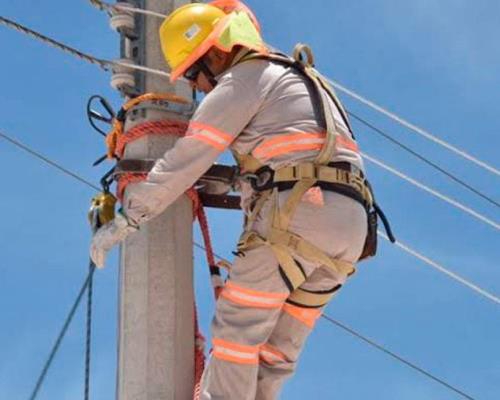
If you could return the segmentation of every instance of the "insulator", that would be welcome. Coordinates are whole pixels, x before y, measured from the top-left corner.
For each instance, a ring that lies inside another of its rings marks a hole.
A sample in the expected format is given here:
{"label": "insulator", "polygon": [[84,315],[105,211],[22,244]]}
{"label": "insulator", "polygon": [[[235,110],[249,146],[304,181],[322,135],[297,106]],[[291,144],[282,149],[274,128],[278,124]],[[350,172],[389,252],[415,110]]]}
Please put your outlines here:
{"label": "insulator", "polygon": [[[136,83],[134,71],[125,67],[117,66],[113,66],[113,73],[111,79],[111,86],[116,90],[127,93],[135,91]],[[129,64],[134,64],[134,62],[128,59],[121,59],[117,62]]]}
{"label": "insulator", "polygon": [[[130,12],[125,10],[115,8],[112,13],[110,20],[110,24],[111,28],[129,38],[136,38],[137,34],[135,28],[135,19],[134,15]],[[122,2],[118,2],[117,5],[121,5],[122,4],[130,7],[130,4]]]}

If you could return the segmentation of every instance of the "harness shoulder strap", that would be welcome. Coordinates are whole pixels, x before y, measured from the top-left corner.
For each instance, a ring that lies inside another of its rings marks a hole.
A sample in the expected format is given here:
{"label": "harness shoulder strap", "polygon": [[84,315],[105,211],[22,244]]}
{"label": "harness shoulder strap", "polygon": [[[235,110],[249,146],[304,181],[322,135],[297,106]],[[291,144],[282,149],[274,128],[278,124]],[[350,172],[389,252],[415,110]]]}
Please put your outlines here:
{"label": "harness shoulder strap", "polygon": [[272,52],[268,54],[250,53],[243,57],[239,62],[241,62],[258,59],[265,60],[283,65],[287,67],[292,68],[308,79],[313,85],[315,89],[317,98],[321,104],[319,104],[325,121],[325,129],[328,124],[335,126],[335,121],[332,114],[332,120],[328,122],[328,114],[331,114],[331,110],[327,105],[327,101],[323,92],[324,90],[336,106],[339,111],[344,122],[348,129],[350,134],[354,138],[353,131],[346,111],[333,88],[329,84],[325,78],[314,68],[314,57],[310,48],[303,44],[299,44],[295,47],[293,58],[279,52]]}

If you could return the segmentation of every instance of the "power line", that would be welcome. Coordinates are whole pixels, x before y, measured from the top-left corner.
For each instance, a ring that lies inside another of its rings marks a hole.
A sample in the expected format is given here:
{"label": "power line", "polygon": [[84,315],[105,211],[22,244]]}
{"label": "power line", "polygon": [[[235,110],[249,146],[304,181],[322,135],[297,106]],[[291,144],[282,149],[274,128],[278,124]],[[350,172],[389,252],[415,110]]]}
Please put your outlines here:
{"label": "power line", "polygon": [[374,158],[363,152],[361,154],[363,158],[390,172],[398,177],[423,190],[432,195],[465,212],[477,219],[493,227],[498,230],[500,230],[500,224],[497,223],[472,209],[457,201],[441,193],[406,175],[394,168],[389,166],[381,161]]}
{"label": "power line", "polygon": [[343,86],[334,80],[328,79],[328,81],[333,87],[373,109],[383,114],[398,123],[404,126],[412,131],[441,146],[451,151],[465,159],[494,174],[500,177],[500,170],[499,170],[485,162],[484,162],[462,150],[439,138],[432,134],[428,131],[413,124],[393,113],[347,88]]}
{"label": "power line", "polygon": [[[404,251],[438,270],[443,273],[468,287],[484,297],[488,298],[496,303],[500,304],[500,299],[494,295],[447,269],[441,265],[406,245],[398,241],[396,245]],[[87,180],[68,170],[62,167],[31,149],[10,137],[0,132],[0,136],[5,137],[10,142],[19,147],[57,169],[62,171],[69,176],[90,187],[98,191],[102,190],[100,188],[94,185]],[[193,244],[200,249],[205,249],[204,247],[197,243]],[[379,231],[379,235],[389,240],[386,235]],[[220,255],[215,254],[219,259],[224,260]]]}
{"label": "power line", "polygon": [[0,16],[0,23],[8,27],[12,28],[33,38],[41,41],[80,59],[90,63],[98,66],[104,70],[108,70],[108,66],[109,62],[97,58],[60,42],[48,37],[25,26],[4,17]]}
{"label": "power line", "polygon": [[472,192],[494,205],[500,208],[500,203],[491,198],[472,186],[430,160],[388,134],[354,113],[347,111],[349,115],[381,136],[400,147],[417,158],[443,174],[455,182]]}
{"label": "power line", "polygon": [[[420,367],[386,348],[356,331],[344,324],[325,314],[321,315],[324,319],[371,346],[381,351],[400,362],[406,365],[412,369],[422,374],[458,394],[470,400],[475,400],[474,398],[460,390],[459,389]],[[228,260],[214,253],[215,256],[221,261],[228,263],[230,262]],[[199,244],[195,243],[195,247],[206,251],[205,247]]]}
{"label": "power line", "polygon": [[90,283],[95,270],[95,266],[91,265],[89,272],[68,315],[58,336],[46,362],[45,363],[41,373],[37,381],[34,389],[29,399],[31,400],[35,400],[42,385],[49,369],[56,354],[72,320],[81,301],[86,290]]}
{"label": "power line", "polygon": [[[480,295],[487,298],[495,303],[500,304],[500,298],[494,295],[446,268],[440,264],[430,258],[425,256],[403,243],[402,244],[399,240],[393,244],[395,245],[407,253],[415,257],[446,275],[452,279],[466,286],[474,291]],[[386,234],[381,231],[378,231],[378,234],[385,239],[390,242],[390,240]]]}
{"label": "power line", "polygon": [[25,34],[32,38],[33,38],[58,49],[77,58],[98,66],[105,71],[109,71],[113,69],[127,69],[140,71],[156,75],[163,77],[170,78],[170,74],[166,72],[139,65],[131,64],[119,61],[112,61],[95,57],[65,44],[42,34],[16,22],[0,16],[0,24],[2,24]]}
{"label": "power line", "polygon": [[97,186],[96,186],[89,181],[85,179],[57,163],[44,156],[38,152],[30,148],[16,139],[15,139],[0,131],[0,136],[17,147],[23,150],[37,158],[41,160],[45,163],[57,169],[67,175],[98,191],[102,190]]}
{"label": "power line", "polygon": [[115,13],[117,11],[124,11],[144,15],[156,17],[164,20],[167,16],[163,14],[152,11],[139,8],[132,6],[134,5],[116,4],[112,4],[104,1],[98,0],[89,0],[94,6],[103,11],[106,11],[111,14]]}
{"label": "power line", "polygon": [[447,388],[452,391],[467,399],[471,400],[475,400],[474,398],[459,389],[420,367],[398,355],[372,340],[363,335],[362,335],[346,325],[323,313],[322,318],[334,325],[349,333],[373,347],[406,365],[412,369],[424,375]]}

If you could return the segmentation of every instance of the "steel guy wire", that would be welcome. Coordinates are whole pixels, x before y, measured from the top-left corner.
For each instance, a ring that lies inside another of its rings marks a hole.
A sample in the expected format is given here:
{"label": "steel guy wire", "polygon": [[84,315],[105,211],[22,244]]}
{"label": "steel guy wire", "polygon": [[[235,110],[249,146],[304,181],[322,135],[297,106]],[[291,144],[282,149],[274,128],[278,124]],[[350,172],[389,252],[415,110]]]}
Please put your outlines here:
{"label": "steel guy wire", "polygon": [[[500,299],[494,295],[465,279],[460,277],[436,262],[422,255],[415,250],[399,242],[395,243],[404,251],[433,267],[450,277],[462,283],[479,294],[499,304],[500,304]],[[0,136],[5,138],[12,143],[57,169],[58,169],[82,183],[83,183],[99,192],[101,189],[91,183],[87,180],[68,170],[62,167],[31,149],[17,141],[5,135],[0,132]],[[197,243],[193,244],[200,249],[204,249],[204,247]],[[382,236],[388,240],[389,240],[386,235],[379,232]],[[223,257],[215,254],[218,258],[223,260]]]}
{"label": "steel guy wire", "polygon": [[[400,241],[396,241],[394,244],[405,252],[419,259],[442,273],[446,275],[450,278],[464,285],[478,294],[500,305],[500,298],[474,284],[457,274],[449,270],[440,264],[433,260],[423,255]],[[390,242],[390,240],[386,234],[382,231],[378,231],[378,235]]]}
{"label": "steel guy wire", "polygon": [[390,135],[354,113],[347,111],[350,116],[362,124],[366,126],[381,136],[395,144],[422,161],[443,174],[455,182],[472,192],[494,205],[500,208],[500,203],[491,198],[472,186],[430,160],[396,139]]}
{"label": "steel guy wire", "polygon": [[467,213],[477,219],[489,225],[498,230],[500,230],[500,224],[497,223],[472,209],[453,199],[404,174],[398,170],[374,158],[363,152],[360,152],[363,158],[390,172],[398,177],[423,190],[430,194]]}
{"label": "steel guy wire", "polygon": [[[470,400],[476,400],[459,389],[413,363],[383,346],[361,334],[330,316],[323,314],[322,318],[340,328],[346,332],[359,339],[371,346],[402,363],[445,387],[450,390]],[[228,263],[230,262],[228,260],[214,253],[215,256],[221,261]],[[195,243],[196,247],[203,250],[206,250],[204,246]]]}
{"label": "steel guy wire", "polygon": [[96,191],[100,191],[101,189],[87,180],[57,163],[44,156],[38,152],[30,148],[18,140],[11,137],[0,131],[0,136],[12,144],[21,149],[41,160],[45,163],[57,169],[67,175],[79,181],[96,190]]}
{"label": "steel guy wire", "polygon": [[49,369],[63,339],[66,334],[70,324],[82,299],[84,294],[92,279],[95,269],[95,267],[91,262],[89,272],[68,315],[58,336],[46,362],[45,363],[41,373],[37,381],[34,390],[28,400],[35,400],[42,385]]}

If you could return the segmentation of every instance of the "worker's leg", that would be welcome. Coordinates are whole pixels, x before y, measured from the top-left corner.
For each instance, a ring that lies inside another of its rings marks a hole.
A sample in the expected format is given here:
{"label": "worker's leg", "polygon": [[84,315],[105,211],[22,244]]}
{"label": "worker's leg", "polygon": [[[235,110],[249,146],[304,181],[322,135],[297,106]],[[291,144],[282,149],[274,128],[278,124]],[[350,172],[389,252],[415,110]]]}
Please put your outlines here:
{"label": "worker's leg", "polygon": [[278,320],[282,306],[289,294],[288,290],[280,275],[277,261],[271,250],[266,246],[262,246],[246,252],[237,258],[233,266],[230,279],[227,283],[217,303],[216,313],[212,324],[213,346],[212,355],[203,378],[201,390],[201,400],[255,400],[260,347],[266,343]]}
{"label": "worker's leg", "polygon": [[[277,323],[267,343],[261,349],[256,400],[276,400],[285,380],[292,376],[295,371],[298,359],[307,338],[321,314],[321,309],[305,308],[293,304],[285,303]],[[333,289],[337,292],[345,281],[346,277],[337,275],[323,267],[316,270],[300,288],[312,291],[329,291]]]}
{"label": "worker's leg", "polygon": [[[323,250],[332,257],[353,263],[357,261],[361,252],[365,238],[367,228],[365,211],[360,205],[351,199],[335,193],[323,192],[324,200],[324,205],[317,205],[303,201],[298,208],[291,223],[290,229]],[[308,336],[312,330],[321,311],[286,303],[283,308],[275,328],[261,351],[256,400],[276,400],[285,380],[294,374],[298,358]],[[307,291],[317,292],[328,291],[339,288],[346,282],[346,276],[326,267],[309,263],[296,255],[296,259],[300,261],[308,277],[301,288]]]}

